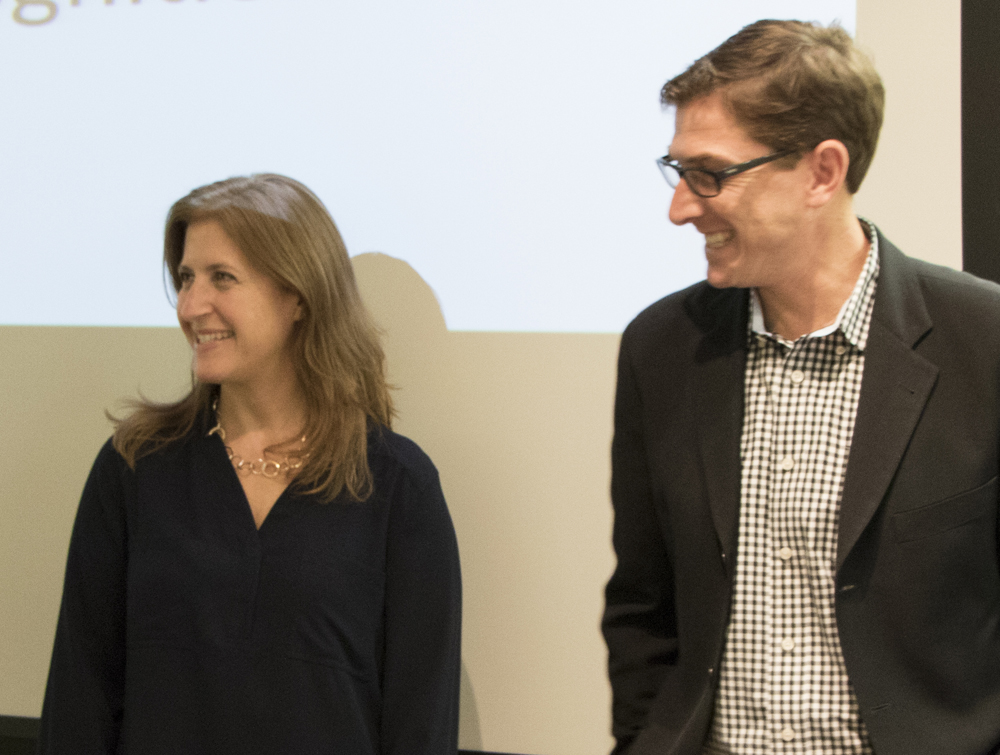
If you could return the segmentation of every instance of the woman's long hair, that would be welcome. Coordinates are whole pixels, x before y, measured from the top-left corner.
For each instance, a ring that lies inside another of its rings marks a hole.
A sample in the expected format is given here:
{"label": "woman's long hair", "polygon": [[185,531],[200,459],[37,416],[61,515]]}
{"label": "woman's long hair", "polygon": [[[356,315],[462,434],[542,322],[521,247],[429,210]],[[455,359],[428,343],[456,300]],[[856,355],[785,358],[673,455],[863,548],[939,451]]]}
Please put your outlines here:
{"label": "woman's long hair", "polygon": [[[292,333],[295,369],[307,402],[306,447],[309,457],[293,482],[297,489],[329,501],[345,490],[354,500],[365,500],[371,493],[372,479],[367,460],[367,435],[370,425],[390,427],[393,411],[378,332],[362,302],[345,246],[332,219],[320,200],[301,183],[277,174],[260,174],[217,182],[197,189],[175,203],[169,213],[165,228],[164,265],[175,292],[180,289],[179,269],[188,225],[203,221],[217,221],[252,266],[301,298],[304,314]],[[176,403],[161,404],[142,400],[131,402],[132,413],[116,422],[113,444],[132,468],[136,460],[188,435],[202,416],[211,411],[217,385],[201,383],[193,376],[191,393]]]}

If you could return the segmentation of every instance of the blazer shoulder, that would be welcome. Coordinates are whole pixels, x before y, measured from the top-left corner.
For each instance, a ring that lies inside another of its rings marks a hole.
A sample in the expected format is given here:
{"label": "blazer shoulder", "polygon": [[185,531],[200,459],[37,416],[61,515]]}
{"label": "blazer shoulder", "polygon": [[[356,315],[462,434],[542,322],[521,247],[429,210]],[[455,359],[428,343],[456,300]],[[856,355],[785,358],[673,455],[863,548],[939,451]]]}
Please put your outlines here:
{"label": "blazer shoulder", "polygon": [[666,296],[641,311],[627,326],[622,339],[629,342],[642,342],[650,338],[661,339],[665,333],[673,333],[684,336],[694,333],[704,334],[735,323],[745,323],[748,303],[748,291],[744,289],[718,289],[711,286],[704,280],[689,287]]}
{"label": "blazer shoulder", "polygon": [[873,323],[878,323],[905,343],[913,347],[933,331],[950,338],[962,339],[1000,332],[1000,286],[967,273],[906,256],[879,232],[879,249],[881,266],[876,287]]}
{"label": "blazer shoulder", "polygon": [[932,263],[906,255],[877,229],[881,260],[884,269],[880,276],[880,280],[884,275],[894,282],[898,279],[902,281],[909,279],[917,282],[924,296],[942,297],[956,303],[964,301],[1000,302],[1000,285],[973,275],[969,273],[938,264]]}
{"label": "blazer shoulder", "polygon": [[956,301],[978,302],[1000,308],[1000,286],[996,283],[963,271],[913,258],[907,257],[908,262],[918,279],[925,294],[943,296]]}
{"label": "blazer shoulder", "polygon": [[903,257],[915,283],[929,319],[935,329],[941,329],[952,337],[986,338],[991,343],[1000,333],[1000,285],[978,277],[966,272],[908,257]]}

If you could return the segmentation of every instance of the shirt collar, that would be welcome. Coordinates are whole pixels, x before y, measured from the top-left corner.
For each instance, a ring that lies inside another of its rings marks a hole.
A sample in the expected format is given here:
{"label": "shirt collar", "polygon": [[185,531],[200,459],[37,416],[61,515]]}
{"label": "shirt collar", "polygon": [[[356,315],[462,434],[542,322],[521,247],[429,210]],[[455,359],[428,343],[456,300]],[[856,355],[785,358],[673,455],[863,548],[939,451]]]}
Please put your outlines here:
{"label": "shirt collar", "polygon": [[[874,296],[875,284],[879,270],[878,237],[875,227],[871,222],[863,218],[859,218],[864,232],[870,243],[868,256],[851,294],[842,306],[835,321],[830,325],[808,334],[803,338],[817,338],[832,334],[838,330],[842,332],[846,340],[862,352],[866,345],[872,300]],[[764,321],[763,311],[756,288],[750,290],[750,316],[749,320],[750,332],[773,338],[785,342],[782,338],[767,331]]]}

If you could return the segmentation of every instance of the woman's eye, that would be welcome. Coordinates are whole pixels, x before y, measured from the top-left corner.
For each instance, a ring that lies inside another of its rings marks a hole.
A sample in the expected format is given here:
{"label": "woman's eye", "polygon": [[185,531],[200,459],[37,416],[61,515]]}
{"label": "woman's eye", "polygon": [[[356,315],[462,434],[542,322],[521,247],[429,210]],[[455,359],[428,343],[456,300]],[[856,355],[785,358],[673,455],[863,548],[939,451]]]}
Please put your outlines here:
{"label": "woman's eye", "polygon": [[190,272],[185,271],[178,273],[178,279],[180,283],[181,288],[186,288],[192,282],[194,275]]}
{"label": "woman's eye", "polygon": [[235,277],[230,273],[222,271],[216,271],[213,275],[213,280],[217,283],[226,284],[235,282]]}

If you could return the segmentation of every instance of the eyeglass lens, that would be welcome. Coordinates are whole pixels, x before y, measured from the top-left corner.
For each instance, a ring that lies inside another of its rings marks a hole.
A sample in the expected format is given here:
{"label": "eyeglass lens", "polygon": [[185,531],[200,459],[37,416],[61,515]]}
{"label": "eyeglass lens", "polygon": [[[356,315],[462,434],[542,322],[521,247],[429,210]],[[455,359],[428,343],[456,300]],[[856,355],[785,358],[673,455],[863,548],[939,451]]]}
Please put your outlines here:
{"label": "eyeglass lens", "polygon": [[[696,169],[685,169],[683,178],[691,189],[699,196],[708,197],[718,195],[720,188],[714,175],[708,172]],[[677,187],[682,177],[676,165],[666,162],[659,162],[660,169],[668,184],[673,188]]]}
{"label": "eyeglass lens", "polygon": [[684,178],[695,194],[704,197],[709,197],[714,196],[720,193],[720,187],[715,176],[710,173],[697,169],[685,170]]}

